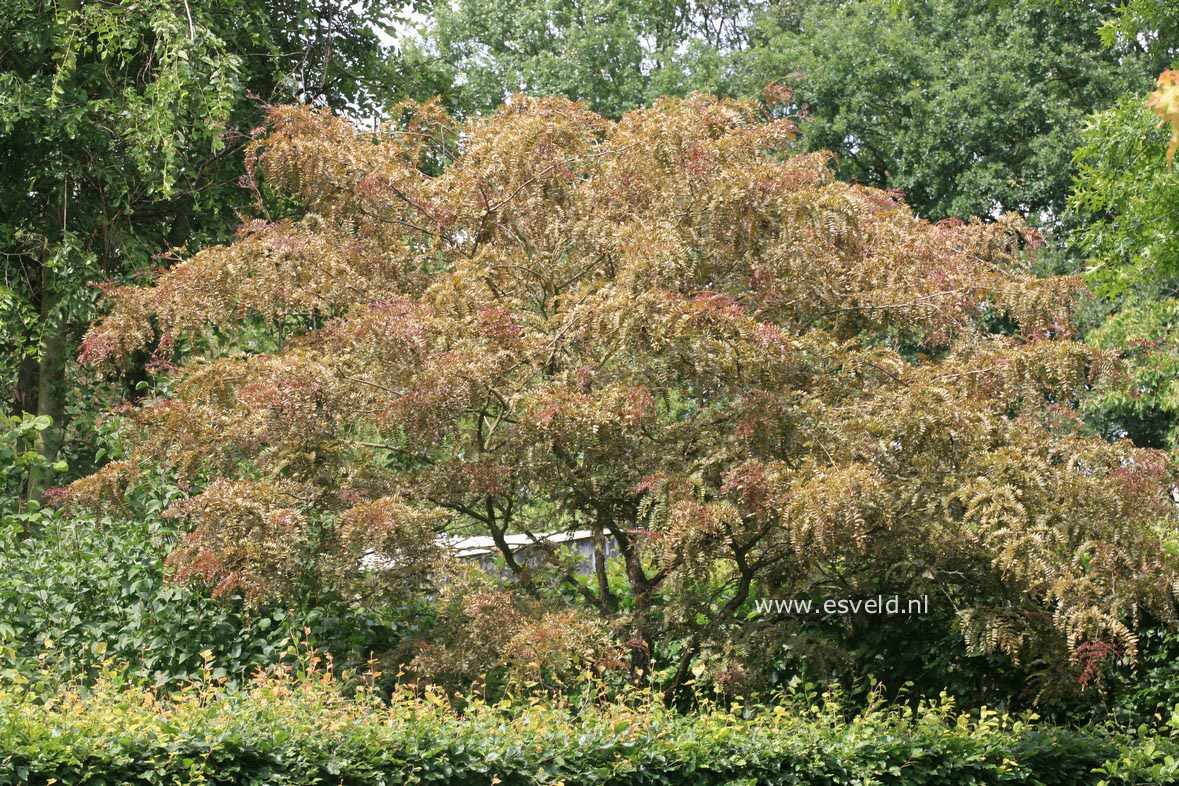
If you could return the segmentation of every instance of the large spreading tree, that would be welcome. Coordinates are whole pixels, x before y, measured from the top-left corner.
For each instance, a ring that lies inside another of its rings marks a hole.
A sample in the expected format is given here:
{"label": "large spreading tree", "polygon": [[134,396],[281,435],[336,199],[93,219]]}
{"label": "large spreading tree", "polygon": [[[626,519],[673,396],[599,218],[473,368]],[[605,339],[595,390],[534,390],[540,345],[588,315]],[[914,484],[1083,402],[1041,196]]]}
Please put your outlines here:
{"label": "large spreading tree", "polygon": [[[595,618],[670,690],[711,668],[731,682],[774,664],[800,621],[784,613],[750,614],[754,599],[928,595],[976,648],[1087,672],[1117,652],[1133,657],[1138,619],[1173,617],[1175,526],[1166,457],[1090,433],[1077,413],[1081,397],[1118,369],[1110,354],[1073,342],[1069,316],[1080,282],[1031,276],[1020,251],[1038,238],[1016,218],[990,224],[928,223],[887,192],[836,181],[823,154],[790,155],[797,127],[756,105],[694,96],[606,120],[576,102],[518,97],[494,116],[457,126],[434,104],[404,105],[397,122],[373,134],[309,108],[277,108],[252,152],[262,187],[289,211],[245,224],[232,244],[207,249],[160,275],[151,286],[109,288],[109,313],[87,334],[82,357],[92,364],[117,364],[148,348],[169,372],[161,394],[128,408],[130,456],[73,485],[73,504],[110,505],[143,468],[165,465],[193,486],[172,508],[191,530],[171,559],[179,577],[203,581],[218,593],[277,599],[309,579],[365,599],[430,596],[427,578],[443,576],[438,533],[482,533],[496,541],[523,604],[478,592],[461,599],[459,618],[488,629],[527,625],[530,609],[551,624],[514,639],[529,664]],[[508,535],[578,529],[618,544],[618,566],[583,579],[558,552],[543,566],[522,561],[508,546]],[[565,588],[568,607],[553,609],[552,581]]]}

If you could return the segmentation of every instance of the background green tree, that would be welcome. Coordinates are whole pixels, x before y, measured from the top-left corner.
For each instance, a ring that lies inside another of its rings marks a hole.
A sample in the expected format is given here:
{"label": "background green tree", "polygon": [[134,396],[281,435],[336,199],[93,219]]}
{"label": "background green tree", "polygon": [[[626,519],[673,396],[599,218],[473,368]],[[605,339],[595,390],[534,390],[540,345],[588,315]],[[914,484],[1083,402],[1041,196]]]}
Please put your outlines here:
{"label": "background green tree", "polygon": [[[1176,450],[1179,446],[1179,295],[1179,176],[1170,161],[1179,133],[1165,124],[1179,125],[1173,114],[1173,76],[1164,70],[1155,92],[1148,97],[1145,90],[1129,92],[1111,108],[1093,115],[1083,131],[1082,143],[1074,153],[1077,173],[1069,199],[1072,249],[1086,266],[1087,278],[1109,313],[1107,320],[1087,336],[1090,344],[1120,352],[1128,362],[1124,384],[1098,393],[1087,402],[1088,415],[1107,435],[1128,437],[1138,444]],[[1138,50],[1152,69],[1165,69],[1179,54],[1179,12],[1173,4],[1136,0],[1121,6],[1107,18],[1101,32],[1111,46],[1125,50]]]}
{"label": "background green tree", "polygon": [[[137,279],[163,263],[158,255],[175,246],[193,249],[228,238],[251,197],[237,182],[244,171],[240,151],[263,112],[262,102],[300,100],[373,116],[391,97],[423,86],[414,80],[424,69],[409,67],[381,41],[380,30],[392,24],[397,4],[373,1],[347,6],[316,0],[169,3],[158,0],[79,1],[15,0],[0,7],[0,136],[1,253],[4,259],[0,285],[0,395],[9,411],[50,417],[54,425],[39,432],[38,451],[52,461],[69,438],[84,439],[66,452],[75,463],[88,461],[84,445],[91,421],[84,417],[71,429],[71,417],[95,412],[105,392],[83,380],[71,358],[83,327],[94,316],[95,281]],[[44,472],[33,472],[25,494],[35,498],[50,481]]]}
{"label": "background green tree", "polygon": [[1072,173],[1071,157],[1085,114],[1110,105],[1121,94],[1144,87],[1152,74],[1145,54],[1127,46],[1106,47],[1098,32],[1113,10],[1102,5],[1031,2],[976,3],[965,0],[926,2],[866,0],[730,0],[721,4],[524,0],[466,0],[435,6],[425,39],[452,67],[460,107],[486,114],[514,91],[582,99],[608,117],[651,102],[659,95],[682,95],[695,90],[740,97],[757,97],[769,83],[782,83],[794,91],[793,108],[806,114],[801,143],[805,149],[835,151],[839,176],[882,188],[900,189],[917,212],[928,218],[994,216],[1013,210],[1050,224],[1061,214]]}
{"label": "background green tree", "polygon": [[1093,7],[1028,2],[980,3],[969,0],[801,2],[776,3],[757,16],[749,49],[736,57],[748,91],[772,78],[791,83],[808,119],[802,126],[805,147],[836,151],[840,177],[884,188],[899,189],[918,213],[929,218],[991,216],[1015,210],[1035,221],[1051,224],[1062,213],[1072,174],[1071,158],[1085,114],[1107,106],[1127,90],[1143,88],[1151,75],[1137,56],[1106,49],[1097,32],[1104,17]]}
{"label": "background green tree", "polygon": [[425,34],[427,45],[452,67],[459,104],[468,111],[490,113],[513,92],[587,100],[594,109],[609,117],[649,104],[660,95],[682,95],[691,89],[718,91],[727,69],[726,56],[747,44],[749,16],[764,3],[759,0],[727,0],[711,3],[684,0],[461,0],[456,3],[435,3]]}

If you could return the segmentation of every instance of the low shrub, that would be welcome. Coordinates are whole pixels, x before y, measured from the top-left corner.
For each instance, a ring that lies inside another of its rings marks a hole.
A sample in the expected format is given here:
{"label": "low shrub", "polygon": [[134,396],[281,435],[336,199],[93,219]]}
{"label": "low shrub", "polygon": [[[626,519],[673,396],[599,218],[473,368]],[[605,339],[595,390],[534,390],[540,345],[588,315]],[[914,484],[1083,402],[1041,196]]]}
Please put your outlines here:
{"label": "low shrub", "polygon": [[639,697],[629,702],[572,705],[503,700],[497,703],[470,702],[457,712],[450,696],[397,690],[387,702],[365,689],[346,697],[330,675],[291,676],[272,672],[236,688],[197,685],[163,696],[113,680],[100,680],[89,690],[68,689],[49,694],[9,687],[0,689],[0,784],[285,784],[609,784],[1039,784],[1162,783],[1150,774],[1176,746],[1171,737],[1119,738],[1107,729],[1069,730],[1038,723],[1034,716],[1017,717],[989,712],[963,714],[947,699],[912,709],[872,706],[851,716],[834,696],[797,694],[774,706],[710,708],[685,716]]}

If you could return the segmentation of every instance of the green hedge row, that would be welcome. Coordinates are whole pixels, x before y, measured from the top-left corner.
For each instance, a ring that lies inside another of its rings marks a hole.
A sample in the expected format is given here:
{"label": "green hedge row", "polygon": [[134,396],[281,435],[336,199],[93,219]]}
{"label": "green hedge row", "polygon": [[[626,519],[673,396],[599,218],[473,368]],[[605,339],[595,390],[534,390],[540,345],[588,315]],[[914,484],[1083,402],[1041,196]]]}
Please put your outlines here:
{"label": "green hedge row", "polygon": [[788,706],[718,709],[682,716],[649,702],[577,707],[523,703],[471,704],[456,712],[442,695],[398,693],[390,700],[342,695],[329,678],[261,677],[243,689],[194,686],[164,698],[142,689],[103,682],[88,690],[65,688],[53,694],[0,687],[0,784],[65,784],[72,786],[139,784],[480,784],[916,784],[1027,784],[1166,783],[1176,779],[1166,761],[1176,748],[1169,737],[1122,741],[1105,730],[1071,731],[1001,715],[963,716],[948,702],[915,710],[874,708],[848,718],[833,699],[793,700]]}

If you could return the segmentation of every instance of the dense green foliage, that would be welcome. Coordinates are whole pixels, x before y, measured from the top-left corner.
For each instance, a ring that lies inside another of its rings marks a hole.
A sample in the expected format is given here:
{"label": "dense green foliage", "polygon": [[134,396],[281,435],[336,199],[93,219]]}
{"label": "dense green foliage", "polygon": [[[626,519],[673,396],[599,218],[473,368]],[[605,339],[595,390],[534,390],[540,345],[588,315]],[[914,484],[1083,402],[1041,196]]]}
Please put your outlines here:
{"label": "dense green foliage", "polygon": [[1084,130],[1081,145],[1074,154],[1078,170],[1069,202],[1077,228],[1070,239],[1076,251],[1088,261],[1089,277],[1101,295],[1112,297],[1171,297],[1179,288],[1179,170],[1167,166],[1164,156],[1168,133],[1145,106],[1145,91],[1125,97],[1115,107],[1093,116]]}
{"label": "dense green foliage", "polygon": [[972,716],[957,713],[949,701],[926,705],[912,713],[877,707],[848,713],[833,696],[800,692],[778,707],[705,708],[693,716],[676,715],[640,698],[626,704],[537,706],[525,703],[469,704],[457,715],[440,694],[399,692],[385,705],[363,693],[346,700],[312,673],[296,684],[279,677],[259,679],[246,690],[225,692],[203,686],[166,700],[116,685],[100,685],[92,692],[61,691],[48,702],[13,690],[0,691],[0,785],[63,782],[83,786],[106,783],[231,784],[542,784],[701,784],[871,784],[961,786],[1002,783],[1052,785],[1171,783],[1176,743],[1169,737],[1133,738],[1101,730],[1074,732],[991,712]]}
{"label": "dense green foliage", "polygon": [[[378,29],[392,23],[394,4],[380,0],[347,5],[311,0],[212,2],[13,0],[0,6],[0,184],[0,255],[0,397],[4,411],[49,416],[53,424],[38,433],[38,450],[52,462],[64,445],[74,466],[85,468],[93,451],[94,414],[110,404],[110,393],[79,374],[73,361],[77,340],[92,317],[99,282],[134,280],[167,261],[166,252],[175,247],[194,249],[230,236],[251,196],[237,181],[245,173],[240,154],[267,101],[296,99],[373,114],[406,90],[427,89],[428,69],[408,66],[381,44]],[[50,482],[44,473],[32,472],[24,496],[35,501]],[[134,369],[124,390],[143,378],[141,369]]]}
{"label": "dense green foliage", "polygon": [[1097,32],[1110,9],[1089,4],[952,0],[921,2],[866,0],[775,2],[733,0],[724,4],[467,0],[436,5],[427,40],[454,67],[456,104],[487,114],[514,91],[582,99],[609,117],[650,103],[658,96],[699,90],[743,97],[758,96],[772,82],[793,90],[792,108],[806,116],[801,143],[806,149],[836,151],[840,176],[878,187],[899,189],[919,213],[928,218],[995,216],[1012,210],[1052,224],[1062,211],[1072,172],[1070,159],[1084,115],[1107,106],[1126,91],[1144,87],[1153,75],[1143,57],[1130,49],[1106,49]]}
{"label": "dense green foliage", "polygon": [[1179,62],[1179,7],[1166,0],[1127,0],[1110,6],[1103,4],[1098,4],[1106,14],[1101,30],[1102,37],[1111,46],[1139,52],[1146,56],[1146,62],[1152,73],[1156,73]]}
{"label": "dense green foliage", "polygon": [[595,110],[614,118],[631,109],[648,105],[661,95],[683,95],[692,89],[718,90],[730,67],[726,57],[746,43],[749,16],[764,4],[759,0],[727,0],[717,3],[682,0],[667,2],[644,0],[540,0],[463,0],[457,3],[435,3],[426,41],[454,71],[456,104],[470,112],[491,113],[514,91],[532,95],[557,95],[586,100]]}
{"label": "dense green foliage", "polygon": [[[1128,437],[1138,444],[1174,450],[1179,447],[1179,354],[1176,350],[1179,327],[1179,197],[1179,171],[1168,163],[1167,139],[1169,130],[1149,108],[1144,93],[1131,93],[1108,110],[1093,115],[1083,132],[1083,143],[1074,153],[1078,172],[1068,201],[1074,229],[1069,239],[1075,254],[1086,262],[1088,282],[1116,309],[1087,339],[1090,344],[1118,352],[1128,361],[1125,383],[1094,395],[1085,406],[1090,418],[1108,437]],[[1141,12],[1145,4],[1131,4]]]}
{"label": "dense green foliage", "polygon": [[1091,420],[1110,438],[1128,437],[1139,445],[1170,449],[1179,447],[1179,323],[1179,302],[1173,299],[1147,300],[1140,303],[1125,306],[1089,334],[1087,341],[1095,346],[1117,351],[1127,360],[1126,374],[1121,384],[1107,388],[1089,398],[1085,408]]}
{"label": "dense green foliage", "polygon": [[36,531],[25,537],[21,525],[24,517],[9,517],[0,536],[0,676],[15,683],[87,681],[103,670],[149,685],[172,688],[201,674],[212,659],[212,677],[239,681],[261,668],[318,651],[333,652],[340,667],[358,668],[374,653],[385,653],[398,642],[398,623],[329,598],[306,594],[287,606],[244,609],[238,598],[214,600],[194,587],[171,582],[162,560],[178,539],[176,522],[158,516],[167,501],[181,491],[165,479],[137,487],[136,519],[68,520],[42,510]]}
{"label": "dense green foliage", "polygon": [[31,473],[63,472],[68,468],[64,461],[51,462],[36,449],[36,436],[51,425],[49,417],[26,415],[12,416],[0,420],[0,528],[7,529],[15,523],[21,532],[29,532],[31,522],[39,521],[43,514],[38,501],[21,499]]}
{"label": "dense green foliage", "polygon": [[1096,32],[1102,17],[1086,4],[1017,2],[985,3],[963,0],[883,3],[875,0],[832,3],[824,1],[775,4],[759,18],[751,46],[737,61],[749,88],[774,78],[795,86],[795,100],[807,108],[802,138],[808,148],[836,151],[840,176],[879,187],[899,189],[919,213],[928,218],[995,216],[1012,210],[1050,224],[1062,213],[1072,171],[1070,160],[1085,114],[1107,106],[1128,90],[1144,87],[1151,75],[1137,58],[1104,49]]}
{"label": "dense green foliage", "polygon": [[293,642],[299,627],[288,624],[288,612],[281,610],[245,618],[189,589],[166,581],[159,556],[174,539],[165,527],[108,521],[97,522],[54,522],[29,539],[17,540],[9,532],[4,538],[0,569],[0,669],[8,680],[54,681],[87,680],[107,664],[119,664],[128,675],[155,685],[171,684],[200,672],[203,651],[216,657],[220,676],[240,677],[275,661]]}

